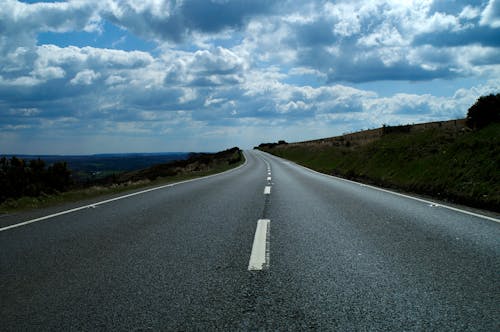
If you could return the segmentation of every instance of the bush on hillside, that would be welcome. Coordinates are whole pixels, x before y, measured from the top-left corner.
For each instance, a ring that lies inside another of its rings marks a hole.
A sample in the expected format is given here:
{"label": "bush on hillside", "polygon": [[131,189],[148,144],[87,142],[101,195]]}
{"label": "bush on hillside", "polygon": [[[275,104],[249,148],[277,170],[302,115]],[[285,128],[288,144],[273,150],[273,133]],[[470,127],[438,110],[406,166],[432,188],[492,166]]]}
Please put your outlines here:
{"label": "bush on hillside", "polygon": [[71,176],[71,172],[68,168],[66,162],[57,162],[47,167],[43,160],[37,159],[28,161],[14,156],[9,159],[5,157],[0,158],[0,203],[10,198],[18,198],[24,196],[38,196],[43,193],[48,194],[67,190],[72,183]]}
{"label": "bush on hillside", "polygon": [[467,126],[474,129],[479,129],[483,128],[492,123],[496,122],[500,122],[500,94],[491,94],[487,96],[483,96],[478,99],[474,105],[469,108],[466,121]]}

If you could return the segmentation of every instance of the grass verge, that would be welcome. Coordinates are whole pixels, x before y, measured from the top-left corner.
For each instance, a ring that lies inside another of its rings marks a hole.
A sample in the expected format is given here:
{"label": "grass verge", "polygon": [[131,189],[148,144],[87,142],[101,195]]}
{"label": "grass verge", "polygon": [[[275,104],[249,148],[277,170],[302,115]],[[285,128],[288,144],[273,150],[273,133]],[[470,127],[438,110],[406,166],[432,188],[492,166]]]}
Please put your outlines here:
{"label": "grass verge", "polygon": [[496,123],[477,131],[460,132],[436,128],[417,132],[388,134],[369,144],[353,147],[318,144],[295,144],[281,145],[263,150],[321,172],[372,184],[432,196],[442,200],[500,212],[500,124]]}

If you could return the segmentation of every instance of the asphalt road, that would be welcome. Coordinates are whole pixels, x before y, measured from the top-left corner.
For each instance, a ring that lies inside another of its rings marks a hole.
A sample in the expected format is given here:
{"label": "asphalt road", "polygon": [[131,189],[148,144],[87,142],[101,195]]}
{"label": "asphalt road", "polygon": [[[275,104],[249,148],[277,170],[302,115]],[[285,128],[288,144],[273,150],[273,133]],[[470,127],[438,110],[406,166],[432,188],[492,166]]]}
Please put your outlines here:
{"label": "asphalt road", "polygon": [[[500,222],[479,217],[318,174],[264,153],[247,151],[247,164],[235,170],[208,178],[175,185],[83,209],[19,227],[0,231],[0,331],[37,330],[125,330],[251,330],[430,331],[500,331]],[[249,263],[258,219],[269,219],[265,249],[267,256],[263,270],[249,271]],[[57,211],[52,210],[0,217],[0,228]],[[268,181],[268,165],[272,172]]]}

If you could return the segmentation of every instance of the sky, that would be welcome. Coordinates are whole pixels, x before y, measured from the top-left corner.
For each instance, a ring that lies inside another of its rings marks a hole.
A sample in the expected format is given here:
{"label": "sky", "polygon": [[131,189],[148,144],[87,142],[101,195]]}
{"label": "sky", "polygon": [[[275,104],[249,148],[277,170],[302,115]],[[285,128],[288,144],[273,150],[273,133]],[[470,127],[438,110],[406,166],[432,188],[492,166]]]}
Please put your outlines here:
{"label": "sky", "polygon": [[459,0],[314,1],[308,0],[81,0],[50,2],[1,0],[0,13],[0,154],[76,154],[183,151],[217,151],[235,146],[250,148],[260,143],[284,139],[291,142],[331,136],[381,126],[463,118],[479,96],[500,92],[500,0],[465,1]]}

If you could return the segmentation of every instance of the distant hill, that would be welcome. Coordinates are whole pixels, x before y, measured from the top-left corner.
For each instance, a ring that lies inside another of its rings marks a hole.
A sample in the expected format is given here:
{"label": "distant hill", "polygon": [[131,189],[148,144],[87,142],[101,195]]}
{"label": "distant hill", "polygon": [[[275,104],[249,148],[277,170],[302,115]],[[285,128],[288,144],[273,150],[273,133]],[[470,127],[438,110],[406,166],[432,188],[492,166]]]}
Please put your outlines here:
{"label": "distant hill", "polygon": [[[168,152],[164,153],[126,153],[106,154],[84,155],[16,155],[16,157],[26,160],[40,159],[49,165],[59,162],[66,162],[68,167],[71,171],[72,180],[77,183],[105,177],[109,175],[140,169],[146,168],[156,164],[166,163],[176,160],[183,160],[188,158],[191,153],[175,152]],[[14,155],[4,155],[8,158]]]}
{"label": "distant hill", "polygon": [[[492,120],[485,124],[481,121],[481,126],[471,125],[470,118],[447,121],[398,126],[384,126],[380,128],[339,136],[302,142],[288,143],[282,141],[275,143],[263,143],[256,148],[293,161],[321,172],[373,184],[436,197],[445,200],[477,207],[500,211],[500,121],[492,116],[488,115]],[[500,113],[500,105],[496,105],[493,112]]]}

